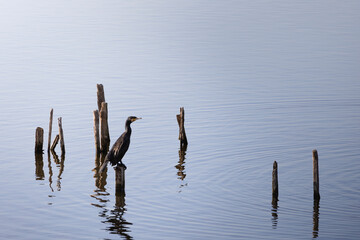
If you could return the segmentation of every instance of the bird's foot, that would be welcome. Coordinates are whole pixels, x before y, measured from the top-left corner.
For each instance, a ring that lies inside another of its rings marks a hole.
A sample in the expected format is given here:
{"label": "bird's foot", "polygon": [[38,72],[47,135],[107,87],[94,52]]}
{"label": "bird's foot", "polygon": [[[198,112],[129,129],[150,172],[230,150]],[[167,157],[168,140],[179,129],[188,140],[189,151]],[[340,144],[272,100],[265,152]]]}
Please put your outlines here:
{"label": "bird's foot", "polygon": [[126,165],[125,165],[121,162],[122,163],[117,163],[116,167],[122,167],[126,170],[127,169]]}

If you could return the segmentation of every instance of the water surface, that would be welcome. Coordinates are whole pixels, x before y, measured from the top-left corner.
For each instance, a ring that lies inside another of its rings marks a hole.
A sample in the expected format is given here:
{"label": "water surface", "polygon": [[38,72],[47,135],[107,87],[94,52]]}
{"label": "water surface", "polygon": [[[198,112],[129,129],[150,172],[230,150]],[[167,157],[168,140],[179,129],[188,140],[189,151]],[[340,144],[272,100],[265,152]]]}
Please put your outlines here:
{"label": "water surface", "polygon": [[[312,239],[358,239],[360,235],[360,167],[359,163],[360,123],[359,38],[359,3],[355,1],[291,1],[195,1],[129,1],[39,1],[31,3],[19,1],[1,1],[0,32],[0,101],[2,112],[0,119],[1,138],[0,201],[0,237],[10,239]],[[103,83],[108,104],[111,143],[123,132],[126,116],[134,115],[144,118],[132,124],[133,132],[131,146],[124,159],[127,166],[125,196],[115,197],[114,172],[111,168],[101,179],[94,172],[100,160],[95,154],[92,111],[96,109],[96,83]],[[34,135],[36,127],[43,126],[47,143],[49,112],[52,107],[54,111],[53,137],[57,132],[56,119],[62,116],[66,149],[65,157],[57,146],[56,155],[46,154],[36,160],[34,153]],[[320,203],[314,203],[312,193],[312,149],[318,149],[320,165]],[[185,127],[189,143],[186,153],[179,151],[178,130],[176,119],[180,107],[185,107]],[[271,205],[271,180],[272,164],[276,160],[279,166],[279,203]]]}

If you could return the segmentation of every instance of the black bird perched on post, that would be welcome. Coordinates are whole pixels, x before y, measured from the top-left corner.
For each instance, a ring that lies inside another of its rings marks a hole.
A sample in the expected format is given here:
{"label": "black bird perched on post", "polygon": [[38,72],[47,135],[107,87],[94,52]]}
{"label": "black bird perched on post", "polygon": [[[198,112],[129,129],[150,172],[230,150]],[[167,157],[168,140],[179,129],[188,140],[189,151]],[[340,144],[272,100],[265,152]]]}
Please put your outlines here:
{"label": "black bird perched on post", "polygon": [[130,124],[135,121],[142,118],[138,118],[134,116],[129,116],[126,121],[125,124],[125,132],[120,136],[107,154],[105,158],[105,160],[101,167],[99,171],[101,173],[106,167],[109,162],[110,162],[112,166],[117,165],[115,164],[125,165],[122,163],[122,159],[127,151],[129,147],[130,143],[130,138],[132,130],[131,129]]}

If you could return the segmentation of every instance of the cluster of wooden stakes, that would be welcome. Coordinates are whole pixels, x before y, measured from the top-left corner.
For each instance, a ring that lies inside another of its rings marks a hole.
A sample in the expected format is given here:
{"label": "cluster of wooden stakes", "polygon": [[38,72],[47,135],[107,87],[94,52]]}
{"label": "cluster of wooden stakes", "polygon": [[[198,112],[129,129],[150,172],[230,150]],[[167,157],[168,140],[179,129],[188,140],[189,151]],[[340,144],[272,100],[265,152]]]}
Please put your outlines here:
{"label": "cluster of wooden stakes", "polygon": [[[314,200],[320,201],[319,183],[319,173],[318,158],[318,154],[316,149],[314,149],[312,153],[313,159],[313,194]],[[272,181],[272,203],[275,204],[277,203],[279,194],[278,181],[278,165],[276,161],[275,160],[273,164]]]}
{"label": "cluster of wooden stakes", "polygon": [[[98,110],[93,110],[94,124],[94,131],[96,154],[102,154],[106,155],[109,149],[110,143],[110,138],[108,124],[108,112],[107,103],[105,99],[104,89],[102,84],[97,84],[97,98]],[[62,118],[58,117],[59,134],[57,134],[52,144],[51,143],[51,139],[53,115],[53,109],[50,110],[48,145],[48,153],[54,150],[59,141],[60,141],[62,156],[65,156],[65,149],[64,136],[62,126]],[[313,180],[314,200],[320,200],[319,185],[319,178],[318,155],[317,150],[313,150]],[[184,109],[183,106],[180,110],[180,114],[176,115],[179,128],[180,149],[184,151],[187,147],[188,143],[184,126],[184,120],[185,116]],[[125,171],[126,167],[121,165],[114,167],[115,173],[116,193],[123,193],[125,189]],[[272,204],[277,204],[279,194],[278,181],[278,165],[275,160],[273,164],[272,181]],[[37,127],[35,135],[35,154],[43,154],[43,137],[44,131],[41,127]]]}
{"label": "cluster of wooden stakes", "polygon": [[[108,123],[108,110],[107,103],[105,100],[104,88],[102,84],[97,84],[97,101],[98,109],[93,111],[94,125],[94,130],[95,144],[96,154],[98,155],[103,154],[104,158],[109,150],[110,142],[110,137]],[[59,132],[56,136],[52,144],[51,143],[52,124],[53,118],[53,109],[51,109],[50,114],[49,128],[48,145],[48,153],[53,152],[59,141],[60,141],[62,156],[63,158],[65,155],[65,147],[63,130],[62,125],[62,118],[58,117]],[[118,165],[114,168],[115,172],[115,176],[116,194],[121,194],[122,196],[125,192],[125,171],[126,167],[123,165]],[[186,150],[188,143],[185,131],[184,124],[184,118],[185,116],[184,109],[183,106],[180,110],[180,114],[176,115],[179,127],[179,133],[180,147],[182,151]],[[37,127],[35,134],[35,155],[38,156],[43,154],[43,147],[44,131],[42,127]]]}
{"label": "cluster of wooden stakes", "polygon": [[[59,117],[58,120],[59,132],[54,139],[52,145],[51,142],[52,127],[53,117],[53,109],[51,109],[50,114],[49,126],[48,145],[47,151],[50,153],[50,151],[54,152],[57,145],[60,140],[60,144],[61,150],[62,155],[65,155],[65,146],[63,130],[62,125],[62,117]],[[35,137],[35,154],[42,154],[43,152],[43,138],[44,132],[43,128],[39,127],[36,128]]]}

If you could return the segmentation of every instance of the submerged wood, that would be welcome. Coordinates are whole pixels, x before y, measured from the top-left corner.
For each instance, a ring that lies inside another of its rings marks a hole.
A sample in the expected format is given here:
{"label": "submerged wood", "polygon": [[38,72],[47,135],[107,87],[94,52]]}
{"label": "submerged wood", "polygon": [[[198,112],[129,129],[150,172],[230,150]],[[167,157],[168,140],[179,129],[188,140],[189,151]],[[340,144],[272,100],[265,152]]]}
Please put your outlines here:
{"label": "submerged wood", "polygon": [[53,151],[54,151],[54,150],[57,145],[59,141],[59,134],[57,134],[51,146],[50,150]]}
{"label": "submerged wood", "polygon": [[101,151],[103,152],[107,152],[109,148],[110,142],[109,130],[108,125],[108,112],[107,103],[105,102],[104,101],[101,105],[100,117],[100,121],[101,139]]}
{"label": "submerged wood", "polygon": [[184,117],[185,119],[184,107],[181,107],[180,110],[180,114],[176,115],[179,127],[179,136],[180,144],[182,148],[187,146],[188,144],[187,138],[186,136],[184,124],[185,120]]}
{"label": "submerged wood", "polygon": [[318,158],[318,154],[316,149],[314,149],[312,153],[313,155],[313,182],[314,198],[315,200],[319,200],[320,199],[319,186],[319,175]]}
{"label": "submerged wood", "polygon": [[48,146],[47,150],[49,154],[50,149],[51,141],[52,128],[53,116],[53,109],[51,109],[50,112],[49,127],[48,142]]}
{"label": "submerged wood", "polygon": [[273,204],[278,201],[278,166],[276,161],[275,160],[273,164],[272,181],[272,200]]}
{"label": "submerged wood", "polygon": [[105,98],[104,89],[102,84],[97,84],[97,99],[98,109],[99,113],[101,111],[102,103],[105,102]]}
{"label": "submerged wood", "polygon": [[94,121],[94,133],[95,141],[96,153],[99,153],[100,151],[100,145],[99,128],[99,112],[100,111],[97,110],[93,111]]}
{"label": "submerged wood", "polygon": [[59,137],[61,150],[62,154],[65,154],[65,147],[64,138],[62,124],[62,119],[60,116],[58,119],[59,133]]}
{"label": "submerged wood", "polygon": [[35,137],[35,153],[42,153],[43,151],[43,135],[44,131],[43,128],[39,127],[36,128]]}

